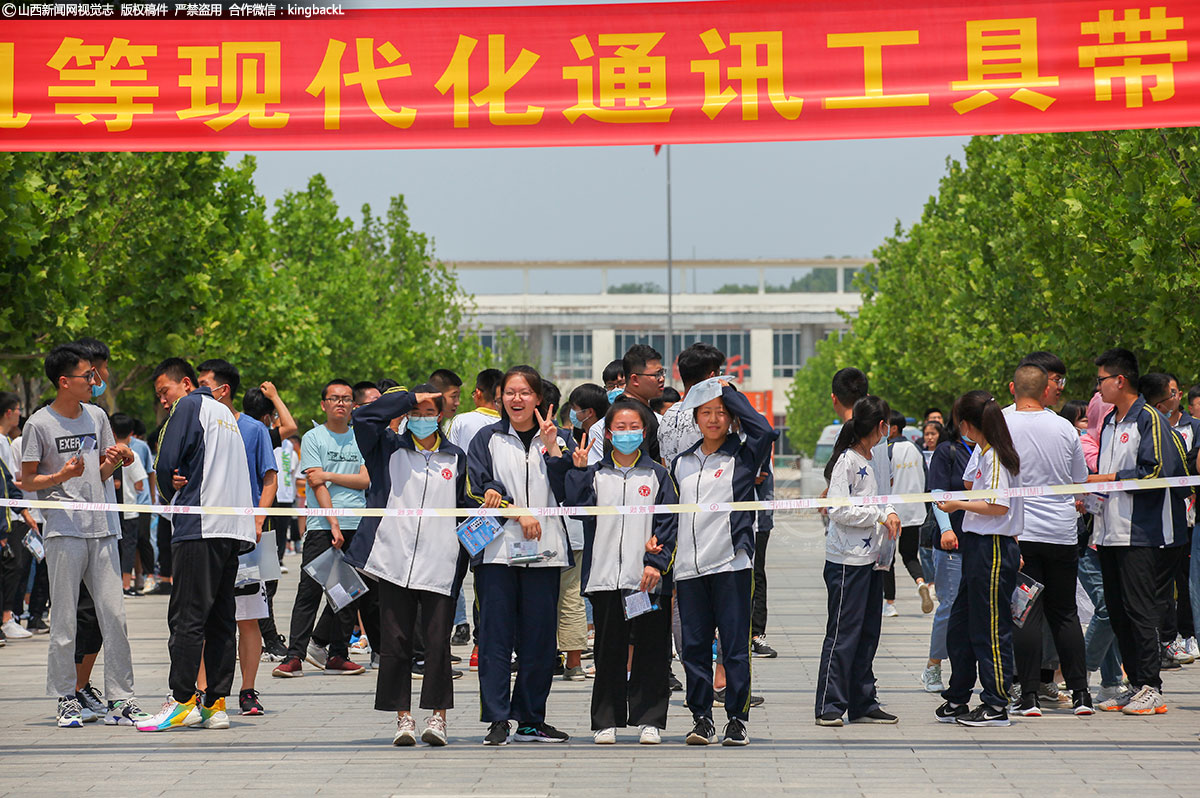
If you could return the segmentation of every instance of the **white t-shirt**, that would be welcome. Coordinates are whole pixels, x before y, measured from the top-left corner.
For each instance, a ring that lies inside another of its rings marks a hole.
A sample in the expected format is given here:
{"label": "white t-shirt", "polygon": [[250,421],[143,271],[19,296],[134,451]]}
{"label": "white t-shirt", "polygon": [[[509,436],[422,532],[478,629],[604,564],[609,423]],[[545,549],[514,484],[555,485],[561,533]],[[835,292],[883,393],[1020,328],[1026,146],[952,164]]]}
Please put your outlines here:
{"label": "white t-shirt", "polygon": [[[998,461],[995,450],[990,447],[984,450],[977,446],[973,458],[974,468],[969,464],[963,475],[964,482],[971,482],[973,490],[997,490],[1013,487],[1015,482],[1014,475]],[[1008,512],[999,516],[984,515],[968,511],[964,514],[962,530],[982,535],[997,535],[1015,537],[1020,534],[1021,526],[1009,498],[987,499],[988,503],[1009,508]]]}
{"label": "white t-shirt", "polygon": [[[893,442],[890,447],[891,461],[891,494],[923,493],[925,488],[925,467],[923,455],[916,445],[906,439]],[[925,520],[927,510],[925,504],[920,502],[898,504],[895,509],[903,528],[919,525]]]}
{"label": "white t-shirt", "polygon": [[[1016,481],[1017,487],[1085,483],[1088,472],[1078,432],[1072,424],[1051,410],[1017,411],[1013,404],[1003,410],[1009,431],[1020,460],[1020,470]],[[1021,540],[1062,545],[1075,545],[1078,541],[1075,497],[1071,495],[1057,495],[1021,498],[1021,524],[1019,533]]]}
{"label": "white t-shirt", "polygon": [[479,408],[475,410],[459,414],[452,419],[446,434],[446,440],[466,452],[475,436],[483,429],[499,421],[501,416],[498,411],[485,408]]}
{"label": "white t-shirt", "polygon": [[[122,466],[122,478],[121,499],[122,503],[131,504],[137,503],[138,493],[135,483],[142,482],[144,487],[148,476],[139,458],[135,456],[133,464]],[[138,512],[127,511],[123,513],[123,519],[130,520],[138,518]]]}

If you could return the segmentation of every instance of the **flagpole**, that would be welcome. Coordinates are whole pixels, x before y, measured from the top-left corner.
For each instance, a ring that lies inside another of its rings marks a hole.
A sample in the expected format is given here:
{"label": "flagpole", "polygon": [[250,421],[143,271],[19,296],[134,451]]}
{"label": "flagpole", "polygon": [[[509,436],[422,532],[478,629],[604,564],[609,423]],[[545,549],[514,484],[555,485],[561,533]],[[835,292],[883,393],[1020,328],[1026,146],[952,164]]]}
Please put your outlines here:
{"label": "flagpole", "polygon": [[667,249],[667,330],[665,349],[665,361],[663,365],[668,382],[672,379],[674,359],[673,346],[673,263],[672,240],[671,167],[671,146],[666,144],[666,215]]}

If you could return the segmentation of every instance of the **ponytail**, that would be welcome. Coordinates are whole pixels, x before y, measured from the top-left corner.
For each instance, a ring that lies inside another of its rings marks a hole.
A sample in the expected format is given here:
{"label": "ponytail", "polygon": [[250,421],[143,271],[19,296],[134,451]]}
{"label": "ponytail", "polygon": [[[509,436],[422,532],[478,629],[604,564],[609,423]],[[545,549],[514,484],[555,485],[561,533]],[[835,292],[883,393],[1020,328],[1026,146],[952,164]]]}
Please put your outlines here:
{"label": "ponytail", "polygon": [[887,402],[876,396],[868,395],[855,402],[851,419],[843,424],[833,448],[830,458],[824,470],[824,476],[827,483],[830,479],[834,468],[838,460],[845,451],[851,448],[876,430],[881,422],[890,420],[891,412]]}
{"label": "ponytail", "polygon": [[1014,475],[1018,474],[1020,469],[1020,459],[1014,445],[1003,413],[994,397],[986,391],[977,390],[966,393],[957,400],[954,406],[953,415],[955,422],[965,421],[980,430],[990,447],[996,451],[997,460]]}

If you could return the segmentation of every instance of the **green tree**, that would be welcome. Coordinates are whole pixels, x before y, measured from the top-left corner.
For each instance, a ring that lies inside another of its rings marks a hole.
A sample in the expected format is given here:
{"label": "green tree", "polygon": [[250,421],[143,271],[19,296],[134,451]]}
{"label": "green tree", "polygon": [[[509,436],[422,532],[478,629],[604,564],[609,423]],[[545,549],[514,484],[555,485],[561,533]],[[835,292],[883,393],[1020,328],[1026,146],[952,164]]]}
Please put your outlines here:
{"label": "green tree", "polygon": [[[1095,375],[1091,360],[1101,350],[1119,345],[1135,351],[1146,370],[1172,370],[1188,383],[1196,379],[1194,353],[1200,345],[1200,322],[1192,311],[1200,297],[1200,221],[1194,208],[1200,180],[1200,129],[1180,129],[975,137],[966,147],[962,161],[949,160],[937,194],[927,202],[920,220],[907,230],[899,228],[874,252],[878,261],[855,276],[864,301],[848,336],[837,346],[839,363],[865,369],[873,391],[899,407],[948,406],[964,391],[983,387],[1005,402],[1012,369],[1024,354],[1041,348],[1056,352],[1068,366],[1067,397],[1087,398]],[[819,387],[813,373],[830,369],[830,361],[816,358],[795,377],[791,413],[801,414],[811,401],[800,394]],[[810,446],[811,423],[793,436],[797,446]]]}

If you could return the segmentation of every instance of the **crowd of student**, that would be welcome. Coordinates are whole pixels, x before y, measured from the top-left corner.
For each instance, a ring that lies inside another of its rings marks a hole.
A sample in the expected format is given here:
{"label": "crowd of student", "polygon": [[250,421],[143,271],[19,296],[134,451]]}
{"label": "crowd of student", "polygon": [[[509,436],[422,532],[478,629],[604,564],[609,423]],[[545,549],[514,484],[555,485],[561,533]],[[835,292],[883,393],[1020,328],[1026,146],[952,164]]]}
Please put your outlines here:
{"label": "crowd of student", "polygon": [[[17,396],[0,393],[0,465],[4,494],[55,501],[201,507],[322,507],[331,514],[305,517],[302,535],[295,516],[188,512],[160,515],[57,509],[6,511],[0,552],[4,634],[11,640],[48,632],[47,683],[62,728],[97,720],[150,732],[190,727],[228,728],[227,700],[240,664],[239,710],[248,716],[265,712],[256,681],[260,661],[271,661],[275,678],[301,678],[305,662],[335,676],[378,669],[374,708],[396,714],[395,745],[446,745],[457,671],[451,645],[475,642],[468,666],[477,671],[485,745],[569,739],[545,720],[552,679],[592,680],[591,727],[596,744],[615,744],[619,729],[636,726],[641,744],[661,742],[671,691],[682,688],[693,722],[688,744],[746,745],[751,706],[750,658],[777,656],[765,639],[770,511],[497,517],[491,540],[470,556],[452,515],[354,515],[358,509],[720,504],[774,497],[771,451],[778,434],[723,375],[725,356],[709,344],[692,344],[676,360],[684,394],[667,388],[662,354],[638,344],[604,370],[604,385],[581,384],[566,397],[528,365],[477,374],[470,412],[458,413],[463,380],[444,368],[410,391],[393,381],[329,381],[319,396],[325,420],[297,439],[297,423],[269,381],[241,392],[239,371],[225,360],[164,360],[151,374],[155,396],[169,415],[149,441],[143,424],[93,403],[106,389],[110,352],[101,341],[85,339],[52,349],[44,363],[56,397],[25,419]],[[1032,718],[1061,699],[1053,675],[1060,666],[1074,714],[1110,709],[1144,716],[1166,712],[1160,673],[1196,657],[1192,602],[1200,598],[1190,560],[1192,488],[1100,494],[836,507],[825,511],[828,621],[816,687],[816,724],[897,723],[878,698],[872,664],[885,615],[894,615],[896,552],[933,624],[923,688],[943,695],[937,721],[1007,726],[1010,712]],[[843,424],[825,473],[830,498],[1105,481],[1196,473],[1198,421],[1180,408],[1178,381],[1166,374],[1141,374],[1131,353],[1113,349],[1097,358],[1096,392],[1089,402],[1060,403],[1067,367],[1049,352],[1033,353],[1017,366],[1008,409],[982,390],[960,396],[949,418],[926,412],[923,449],[902,436],[906,419],[869,391],[863,371],[842,368],[832,380],[832,405]],[[123,600],[149,593],[168,593],[169,698],[156,714],[143,710],[136,699]],[[341,599],[308,572],[335,548],[369,589]],[[276,628],[274,598],[286,549],[299,550],[302,562],[286,639]],[[1020,573],[1043,590],[1018,628],[1009,607]],[[1084,635],[1076,599],[1077,580],[1087,589],[1090,618]],[[413,713],[413,677],[421,679],[418,707],[431,713],[419,728]],[[103,693],[90,683],[100,647],[105,651]],[[462,584],[471,571],[476,599],[469,617]],[[1087,673],[1099,669],[1102,683],[1094,705]],[[718,736],[713,707],[724,707],[726,723]],[[674,656],[683,666],[686,688],[671,671]],[[980,706],[967,706],[979,675]]]}

